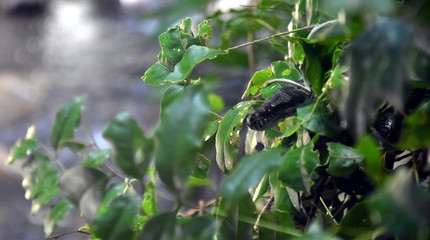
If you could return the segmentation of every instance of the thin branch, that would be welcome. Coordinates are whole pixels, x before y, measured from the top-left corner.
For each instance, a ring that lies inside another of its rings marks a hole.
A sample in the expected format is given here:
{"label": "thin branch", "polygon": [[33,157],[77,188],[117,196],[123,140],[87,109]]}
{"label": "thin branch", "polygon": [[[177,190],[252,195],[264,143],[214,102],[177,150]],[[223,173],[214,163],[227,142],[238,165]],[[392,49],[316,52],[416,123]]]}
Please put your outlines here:
{"label": "thin branch", "polygon": [[63,236],[71,234],[78,233],[89,235],[90,233],[86,231],[79,229],[78,230],[71,232],[63,233],[50,236],[44,239],[46,240],[55,239],[55,240]]}
{"label": "thin branch", "polygon": [[286,35],[292,33],[307,30],[313,29],[316,26],[314,25],[310,25],[300,28],[294,29],[292,30],[279,33],[266,37],[259,39],[258,39],[245,43],[226,49],[226,51],[230,51],[234,50],[250,45],[264,41],[274,38]]}
{"label": "thin branch", "polygon": [[263,208],[259,214],[253,227],[253,228],[256,232],[258,229],[258,228],[262,214],[268,209],[273,202],[274,200],[274,196],[271,196],[264,207]]}
{"label": "thin branch", "polygon": [[309,95],[311,92],[311,90],[307,88],[303,85],[299,83],[288,79],[280,78],[275,78],[277,79],[273,79],[266,82],[265,83],[264,85],[266,86],[273,83],[284,83],[288,85],[292,85],[297,87],[303,90]]}

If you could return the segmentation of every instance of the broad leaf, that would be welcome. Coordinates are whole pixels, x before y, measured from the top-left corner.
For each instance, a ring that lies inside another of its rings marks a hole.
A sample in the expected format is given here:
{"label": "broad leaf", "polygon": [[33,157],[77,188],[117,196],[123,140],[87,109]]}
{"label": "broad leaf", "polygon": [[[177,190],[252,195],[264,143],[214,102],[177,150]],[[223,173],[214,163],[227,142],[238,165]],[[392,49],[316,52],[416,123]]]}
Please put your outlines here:
{"label": "broad leaf", "polygon": [[81,199],[85,192],[93,186],[98,184],[100,182],[105,182],[107,179],[107,175],[99,170],[93,168],[89,168],[81,166],[77,166],[68,170],[60,177],[59,184],[62,192],[66,199],[68,200],[76,206],[78,206]]}
{"label": "broad leaf", "polygon": [[401,141],[399,145],[405,148],[414,150],[420,148],[424,148],[430,146],[430,103],[427,102],[406,118],[406,124],[405,129],[402,133]]}
{"label": "broad leaf", "polygon": [[379,146],[375,140],[369,136],[364,136],[366,137],[361,138],[357,144],[356,148],[358,153],[364,156],[364,165],[366,174],[371,178],[374,183],[379,184],[383,182],[384,178],[384,170],[381,151],[379,148]]}
{"label": "broad leaf", "polygon": [[352,238],[357,237],[372,230],[372,222],[369,215],[368,206],[364,203],[359,203],[352,208],[342,220],[339,231],[340,235],[345,238]]}
{"label": "broad leaf", "polygon": [[50,138],[52,147],[56,150],[62,148],[62,142],[72,139],[74,135],[76,128],[79,126],[82,112],[84,108],[84,97],[80,96],[82,97],[77,97],[69,101],[57,112],[54,124],[52,128]]}
{"label": "broad leaf", "polygon": [[135,178],[141,178],[149,165],[152,156],[153,146],[153,140],[145,137],[143,132],[134,119],[126,112],[122,112],[115,117],[107,128],[103,133],[104,138],[105,138],[111,142],[115,151],[115,159],[118,165],[125,172]]}
{"label": "broad leaf", "polygon": [[364,157],[360,154],[353,148],[338,143],[330,142],[327,143],[329,154],[328,160],[329,164],[327,171],[330,174],[337,177],[347,176],[354,172],[363,161]]}
{"label": "broad leaf", "polygon": [[194,86],[190,85],[183,88],[176,86],[168,89],[163,97],[160,118],[160,123],[155,132],[156,148],[156,168],[159,174],[160,179],[173,191],[179,191],[184,185],[186,180],[190,175],[195,165],[195,160],[199,150],[202,145],[202,137],[207,126],[209,118],[209,105],[206,94],[200,86]]}
{"label": "broad leaf", "polygon": [[[336,137],[339,133],[340,129],[337,124],[338,124],[338,120],[334,114],[330,114],[328,113],[324,103],[317,103],[309,105],[297,109],[297,117],[303,121],[303,126],[309,130],[317,134],[324,136],[332,137]],[[319,104],[316,107],[315,104]]]}
{"label": "broad leaf", "polygon": [[319,164],[319,156],[318,152],[313,151],[312,148],[313,148],[312,144],[309,144],[289,151],[283,156],[284,160],[282,165],[279,171],[279,178],[286,186],[290,187],[296,191],[304,191],[308,193],[310,192],[310,188],[312,185],[312,175],[315,169]]}
{"label": "broad leaf", "polygon": [[182,58],[174,67],[173,71],[169,70],[159,63],[155,64],[147,70],[142,78],[142,80],[151,85],[156,86],[163,85],[167,83],[175,83],[182,82],[186,80],[196,66],[200,63],[206,60],[215,58],[221,54],[226,54],[227,52],[223,50],[213,49],[202,46],[193,45],[186,50]]}
{"label": "broad leaf", "polygon": [[268,174],[269,172],[278,167],[282,165],[283,158],[281,155],[283,149],[279,148],[270,148],[272,149],[262,151],[253,155],[243,158],[240,163],[237,169],[230,174],[223,182],[221,186],[220,193],[224,200],[228,202],[235,202],[242,198],[248,193],[248,189],[257,185],[264,175]]}
{"label": "broad leaf", "polygon": [[209,217],[203,216],[202,217],[182,218],[178,219],[178,223],[176,227],[176,234],[175,239],[180,240],[210,240],[214,239],[215,233],[217,229],[217,224],[215,220]]}
{"label": "broad leaf", "polygon": [[221,122],[218,130],[216,136],[216,160],[219,167],[223,172],[228,172],[233,170],[235,166],[236,162],[236,158],[238,153],[238,148],[240,140],[240,131],[249,108],[252,102],[246,101],[237,104],[226,113]]}
{"label": "broad leaf", "polygon": [[94,151],[90,152],[87,157],[81,165],[85,167],[100,168],[103,163],[109,158],[109,149],[101,149],[103,150]]}
{"label": "broad leaf", "polygon": [[65,199],[61,199],[61,200],[54,204],[48,212],[44,219],[44,231],[46,236],[52,233],[57,223],[63,219],[73,208],[73,205]]}
{"label": "broad leaf", "polygon": [[59,174],[58,170],[51,165],[49,158],[44,155],[38,154],[28,161],[32,161],[30,168],[32,168],[28,175],[25,176],[23,180],[23,185],[26,190],[25,195],[26,199],[32,199],[32,213],[38,212],[39,209],[59,194],[58,183],[58,178]]}
{"label": "broad leaf", "polygon": [[395,234],[408,239],[429,239],[430,235],[429,225],[430,223],[430,212],[427,210],[430,202],[430,196],[429,192],[416,185],[412,181],[413,177],[404,170],[399,170],[389,182],[387,182],[386,186],[374,194],[368,203],[371,219],[377,225],[384,227],[388,233]]}
{"label": "broad leaf", "polygon": [[195,167],[192,171],[192,176],[196,178],[203,179],[207,178],[209,170],[211,165],[211,161],[203,155],[202,154],[198,154],[198,155],[196,158]]}
{"label": "broad leaf", "polygon": [[174,239],[175,228],[177,219],[177,212],[166,212],[168,213],[163,213],[156,216],[150,219],[145,225],[143,230],[140,235],[138,239],[141,240],[151,239],[166,240]]}
{"label": "broad leaf", "polygon": [[35,127],[36,126],[32,125],[28,128],[27,133],[25,139],[19,139],[12,147],[7,160],[5,164],[12,164],[15,160],[29,156],[32,152],[38,148],[38,143],[35,137]]}
{"label": "broad leaf", "polygon": [[109,210],[103,214],[99,215],[90,225],[91,229],[98,238],[105,240],[128,239],[135,239],[136,234],[133,228],[135,219],[137,215],[138,211],[138,202],[136,197],[130,196],[123,196],[115,199],[111,202],[109,206]]}

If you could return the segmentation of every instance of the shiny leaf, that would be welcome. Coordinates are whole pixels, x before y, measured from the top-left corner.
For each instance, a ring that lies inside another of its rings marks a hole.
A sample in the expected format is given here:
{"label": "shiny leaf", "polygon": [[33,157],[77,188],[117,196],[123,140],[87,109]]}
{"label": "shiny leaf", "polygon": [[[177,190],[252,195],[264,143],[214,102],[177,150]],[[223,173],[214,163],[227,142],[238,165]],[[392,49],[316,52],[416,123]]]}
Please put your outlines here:
{"label": "shiny leaf", "polygon": [[249,108],[252,102],[246,101],[237,104],[226,113],[221,122],[218,130],[216,136],[216,160],[219,167],[223,172],[228,172],[233,170],[235,166],[236,162],[236,158],[238,153],[238,148],[240,140],[240,131]]}
{"label": "shiny leaf", "polygon": [[54,124],[52,128],[50,138],[52,147],[56,150],[63,147],[62,142],[72,139],[74,135],[76,128],[79,126],[82,112],[84,108],[84,97],[80,96],[82,97],[77,97],[69,101],[57,112]]}

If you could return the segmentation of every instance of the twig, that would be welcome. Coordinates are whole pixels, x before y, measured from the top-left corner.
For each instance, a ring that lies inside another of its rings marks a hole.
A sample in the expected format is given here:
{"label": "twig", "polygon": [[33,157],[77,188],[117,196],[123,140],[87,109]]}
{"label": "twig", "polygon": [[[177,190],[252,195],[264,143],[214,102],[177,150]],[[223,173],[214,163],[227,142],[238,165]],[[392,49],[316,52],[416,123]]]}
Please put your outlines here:
{"label": "twig", "polygon": [[56,239],[57,239],[63,236],[76,233],[80,233],[88,235],[90,234],[89,232],[79,229],[78,230],[71,232],[63,233],[50,236],[46,238],[45,239],[45,240]]}
{"label": "twig", "polygon": [[284,83],[288,85],[292,85],[297,87],[303,90],[309,95],[311,93],[310,89],[307,88],[303,85],[294,81],[288,79],[280,78],[275,78],[277,79],[273,79],[266,82],[265,83],[264,85],[266,86],[273,83]]}
{"label": "twig", "polygon": [[230,51],[234,50],[250,45],[264,41],[274,38],[278,37],[292,33],[307,30],[312,29],[316,26],[314,25],[310,25],[304,27],[295,29],[288,31],[279,33],[266,37],[259,39],[258,39],[245,43],[226,49],[226,51]]}
{"label": "twig", "polygon": [[263,208],[259,214],[253,227],[253,228],[256,232],[258,229],[258,228],[262,214],[268,209],[273,202],[274,200],[274,196],[271,196],[264,207]]}

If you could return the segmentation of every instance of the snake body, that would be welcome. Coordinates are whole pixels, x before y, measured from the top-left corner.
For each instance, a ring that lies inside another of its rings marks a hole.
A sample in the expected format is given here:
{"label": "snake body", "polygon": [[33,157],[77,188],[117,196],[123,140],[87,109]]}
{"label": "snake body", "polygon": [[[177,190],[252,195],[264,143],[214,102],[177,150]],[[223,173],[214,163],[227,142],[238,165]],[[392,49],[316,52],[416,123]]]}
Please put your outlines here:
{"label": "snake body", "polygon": [[296,113],[296,109],[300,106],[304,104],[306,100],[310,98],[310,95],[301,89],[295,86],[288,85],[281,88],[270,98],[258,108],[257,108],[255,112],[248,117],[247,121],[247,125],[252,129],[258,131],[262,131],[270,128],[274,126],[285,118],[292,115]]}

